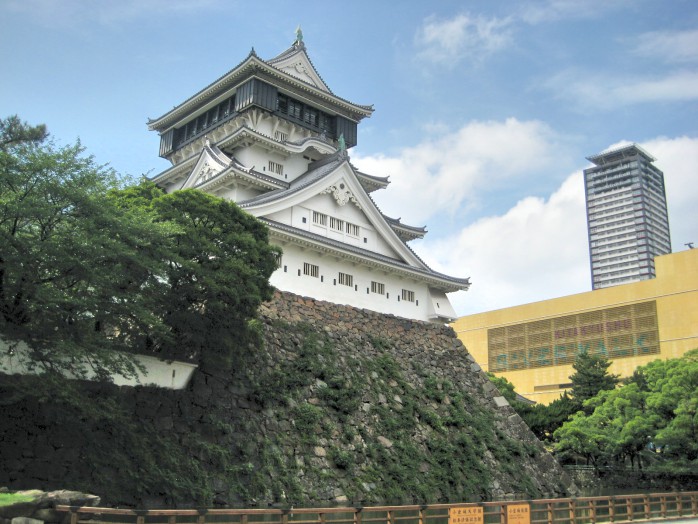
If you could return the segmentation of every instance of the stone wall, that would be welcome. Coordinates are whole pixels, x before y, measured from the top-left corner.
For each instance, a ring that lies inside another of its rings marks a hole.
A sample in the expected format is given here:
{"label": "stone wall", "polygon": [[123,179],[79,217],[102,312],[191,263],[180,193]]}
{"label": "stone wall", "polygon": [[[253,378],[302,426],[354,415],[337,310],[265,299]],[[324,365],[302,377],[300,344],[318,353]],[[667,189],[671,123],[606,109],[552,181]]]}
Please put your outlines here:
{"label": "stone wall", "polygon": [[148,506],[211,504],[224,506],[357,504],[444,502],[569,494],[570,485],[565,474],[485,376],[449,327],[399,318],[279,292],[261,308],[258,326],[261,343],[240,353],[231,368],[204,365],[196,371],[187,389],[180,391],[134,388],[100,387],[89,392],[95,407],[109,401],[121,415],[116,418],[26,398],[4,410],[0,432],[0,484],[14,489],[70,487],[100,494],[106,503]]}

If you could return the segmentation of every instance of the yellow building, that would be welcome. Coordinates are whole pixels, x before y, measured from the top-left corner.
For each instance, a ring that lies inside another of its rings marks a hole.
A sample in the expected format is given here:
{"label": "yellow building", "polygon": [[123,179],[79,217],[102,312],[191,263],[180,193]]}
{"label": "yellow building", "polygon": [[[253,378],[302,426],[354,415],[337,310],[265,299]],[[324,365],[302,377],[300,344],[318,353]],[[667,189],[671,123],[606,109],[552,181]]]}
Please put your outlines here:
{"label": "yellow building", "polygon": [[536,402],[547,404],[558,398],[570,385],[569,376],[574,372],[572,365],[577,354],[585,350],[592,354],[603,354],[611,361],[610,372],[625,377],[630,376],[636,368],[658,358],[675,358],[698,346],[698,248],[655,258],[656,278],[543,301],[462,317],[452,324],[458,336],[482,368],[510,380],[518,393]]}

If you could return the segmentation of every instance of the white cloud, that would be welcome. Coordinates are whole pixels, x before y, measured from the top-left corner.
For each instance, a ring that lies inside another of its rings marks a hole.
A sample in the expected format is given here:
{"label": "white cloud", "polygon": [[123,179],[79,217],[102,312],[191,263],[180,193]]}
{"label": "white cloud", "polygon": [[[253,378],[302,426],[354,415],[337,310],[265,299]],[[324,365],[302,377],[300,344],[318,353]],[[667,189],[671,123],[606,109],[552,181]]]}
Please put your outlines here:
{"label": "white cloud", "polygon": [[423,62],[440,64],[453,67],[462,60],[467,59],[472,62],[478,62],[483,58],[507,46],[511,42],[510,19],[488,18],[480,16],[475,17],[462,13],[452,18],[446,19],[441,19],[431,16],[424,20],[415,37],[415,44],[418,49],[417,58]]}
{"label": "white cloud", "polygon": [[554,92],[558,98],[565,99],[576,105],[580,110],[618,107],[643,103],[689,101],[698,100],[698,72],[688,71],[674,72],[664,76],[644,77],[627,77],[604,74],[597,74],[576,70],[567,70],[553,77],[544,86]]}
{"label": "white cloud", "polygon": [[693,241],[698,248],[698,213],[696,209],[698,201],[698,137],[684,137],[668,138],[662,137],[642,143],[641,146],[657,159],[655,165],[664,172],[671,235],[673,250],[678,251],[686,249],[685,243]]}
{"label": "white cloud", "polygon": [[[473,279],[471,290],[450,295],[457,313],[463,315],[507,307],[591,290],[582,170],[571,175],[547,199],[532,197],[523,198],[504,214],[485,217],[448,236],[430,240],[428,235],[417,250],[427,264],[444,273]],[[698,223],[695,210],[698,199],[698,138],[683,137],[671,138],[660,137],[640,144],[656,159],[656,165],[664,172],[669,212],[669,218],[674,252],[686,249],[685,242],[695,242],[698,248]],[[608,146],[611,150],[626,141]]]}
{"label": "white cloud", "polygon": [[374,193],[374,197],[383,211],[389,215],[402,217],[405,222],[421,226],[432,216],[446,210],[452,212],[479,205],[483,194],[488,191],[504,190],[515,181],[538,175],[543,168],[556,164],[553,155],[558,149],[553,132],[543,123],[536,121],[521,121],[512,118],[502,122],[472,122],[452,133],[428,140],[415,147],[405,149],[396,157],[382,155],[366,156],[352,156],[352,160],[361,170],[371,174],[391,177],[391,185],[387,191]]}
{"label": "white cloud", "polygon": [[694,62],[698,61],[698,29],[694,30],[680,31],[661,31],[645,33],[638,37],[635,53],[644,56],[661,58],[669,62]]}
{"label": "white cloud", "polygon": [[535,197],[525,197],[503,215],[485,217],[451,236],[433,241],[425,241],[419,251],[427,263],[448,274],[472,277],[471,290],[451,295],[458,315],[481,312],[588,290],[590,285],[583,185],[581,171],[569,176],[547,200]]}

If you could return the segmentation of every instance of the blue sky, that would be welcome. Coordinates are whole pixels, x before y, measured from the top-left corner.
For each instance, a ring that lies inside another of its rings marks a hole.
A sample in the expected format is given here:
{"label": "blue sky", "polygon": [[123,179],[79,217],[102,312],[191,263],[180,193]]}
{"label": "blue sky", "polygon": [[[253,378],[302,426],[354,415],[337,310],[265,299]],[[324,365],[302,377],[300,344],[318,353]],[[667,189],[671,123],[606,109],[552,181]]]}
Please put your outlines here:
{"label": "blue sky", "polygon": [[359,125],[359,144],[349,152],[354,164],[370,174],[391,177],[392,185],[373,195],[386,214],[429,229],[426,239],[410,244],[435,269],[472,280],[471,291],[451,296],[460,315],[590,290],[590,282],[581,170],[588,165],[585,157],[625,142],[638,142],[655,157],[665,174],[674,251],[683,250],[685,242],[698,242],[698,10],[696,0],[580,0],[362,1],[247,2],[228,0],[3,0],[0,4],[0,51],[3,65],[0,86],[0,116],[15,114],[32,123],[45,122],[56,141],[69,144],[79,138],[90,154],[127,175],[156,174],[169,165],[157,156],[159,137],[146,129],[146,119],[158,117],[238,64],[253,47],[261,58],[271,58],[290,46],[300,23],[311,60],[334,93],[359,104],[374,104],[375,113]]}

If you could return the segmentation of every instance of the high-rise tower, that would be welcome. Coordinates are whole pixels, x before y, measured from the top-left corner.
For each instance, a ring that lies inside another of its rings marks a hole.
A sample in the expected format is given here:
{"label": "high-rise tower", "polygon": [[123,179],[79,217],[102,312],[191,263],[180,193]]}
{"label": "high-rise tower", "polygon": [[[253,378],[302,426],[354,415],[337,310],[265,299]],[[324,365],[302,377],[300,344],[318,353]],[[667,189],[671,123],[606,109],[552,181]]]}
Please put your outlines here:
{"label": "high-rise tower", "polygon": [[655,276],[654,257],[671,252],[670,236],[663,173],[653,165],[654,158],[635,143],[586,158],[595,166],[584,170],[588,231],[593,289],[650,279]]}

